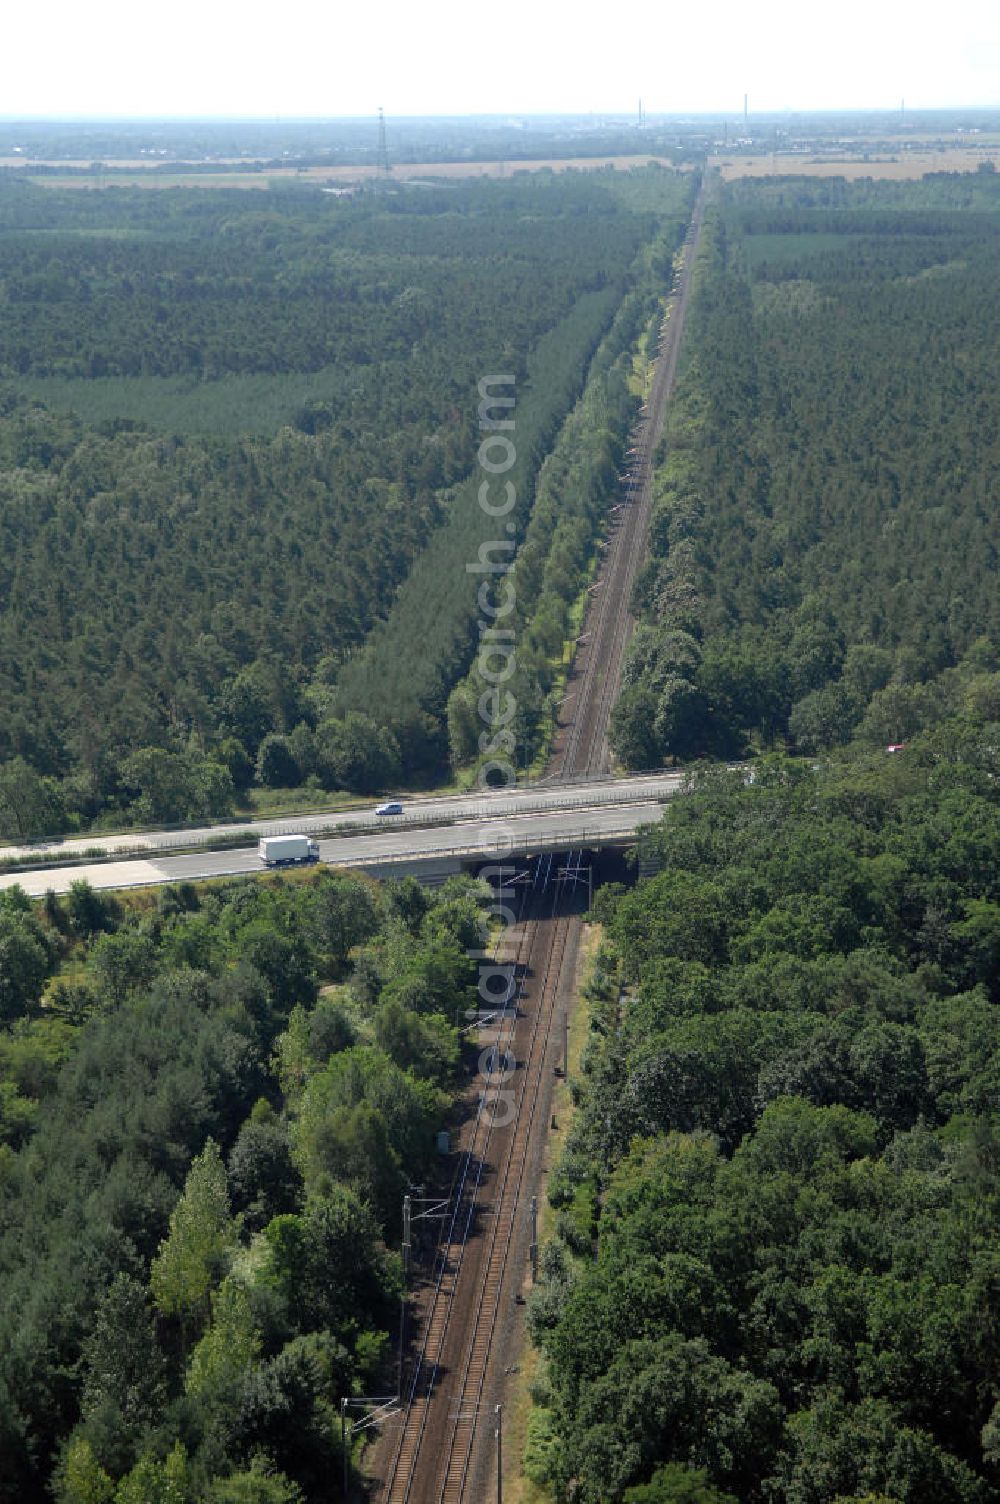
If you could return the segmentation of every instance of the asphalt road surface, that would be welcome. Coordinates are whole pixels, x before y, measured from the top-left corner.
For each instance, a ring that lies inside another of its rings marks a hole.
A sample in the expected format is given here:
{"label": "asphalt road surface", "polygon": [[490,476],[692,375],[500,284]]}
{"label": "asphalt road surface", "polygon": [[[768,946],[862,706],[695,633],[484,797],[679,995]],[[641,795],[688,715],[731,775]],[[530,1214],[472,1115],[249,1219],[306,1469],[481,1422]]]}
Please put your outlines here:
{"label": "asphalt road surface", "polygon": [[376,800],[366,807],[340,812],[315,812],[256,820],[250,819],[171,831],[141,831],[104,836],[88,836],[18,845],[0,845],[0,861],[57,855],[73,860],[100,850],[110,855],[188,848],[230,839],[235,832],[250,832],[256,837],[300,833],[312,835],[345,826],[367,825],[375,832],[393,821],[398,825],[412,819],[420,821],[502,817],[511,814],[559,810],[647,797],[670,797],[684,777],[676,771],[619,778],[529,785],[504,791],[445,797],[403,798],[404,817],[377,817],[374,812]]}
{"label": "asphalt road surface", "polygon": [[[660,802],[679,790],[681,781],[675,774],[654,793],[647,780],[628,780],[648,785],[632,802],[621,802],[622,784],[617,785],[619,802],[558,807],[528,814],[517,812],[517,801],[503,799],[516,810],[506,818],[476,818],[450,824],[415,829],[388,822],[373,825],[372,832],[320,840],[320,860],[338,866],[368,866],[416,859],[501,856],[511,851],[552,850],[603,844],[617,837],[626,837],[659,818]],[[73,881],[84,879],[96,889],[157,885],[262,871],[256,846],[173,855],[154,853],[136,858],[68,866],[54,865],[0,876],[0,889],[19,884],[31,897],[40,897],[48,890],[65,894]],[[563,806],[567,804],[567,789],[558,790]]]}

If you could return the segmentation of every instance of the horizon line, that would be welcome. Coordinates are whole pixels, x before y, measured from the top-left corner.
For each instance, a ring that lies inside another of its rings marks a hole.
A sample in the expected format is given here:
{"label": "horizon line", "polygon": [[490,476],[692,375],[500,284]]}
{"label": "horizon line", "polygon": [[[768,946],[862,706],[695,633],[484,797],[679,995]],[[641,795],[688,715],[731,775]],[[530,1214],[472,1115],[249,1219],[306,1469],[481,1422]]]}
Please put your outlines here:
{"label": "horizon line", "polygon": [[[280,125],[353,123],[378,118],[377,106],[370,111],[344,114],[223,113],[143,114],[121,113],[0,113],[0,125],[24,125],[227,124]],[[622,117],[634,121],[637,112],[631,107],[594,110],[535,111],[518,109],[445,113],[386,113],[386,119],[411,122],[490,120],[507,122],[513,117],[532,121],[587,120]],[[873,105],[827,106],[812,108],[788,106],[751,108],[749,113],[754,119],[797,116],[809,118],[830,116],[883,115],[898,119],[901,113],[900,105]],[[643,109],[643,120],[688,121],[694,119],[714,120],[722,116],[744,117],[742,105],[684,110]],[[1000,103],[965,103],[941,105],[906,105],[905,117],[973,112],[1000,115]]]}

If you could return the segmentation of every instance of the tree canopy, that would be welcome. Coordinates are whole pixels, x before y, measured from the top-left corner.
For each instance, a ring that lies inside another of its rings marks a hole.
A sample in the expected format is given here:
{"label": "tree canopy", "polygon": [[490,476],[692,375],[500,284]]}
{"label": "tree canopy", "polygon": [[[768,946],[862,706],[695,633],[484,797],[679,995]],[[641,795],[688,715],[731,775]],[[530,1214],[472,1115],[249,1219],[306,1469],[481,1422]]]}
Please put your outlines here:
{"label": "tree canopy", "polygon": [[[643,881],[599,890],[594,907],[604,935],[587,996],[591,1028],[568,1143],[548,1189],[557,1220],[528,1318],[543,1359],[525,1462],[532,1480],[571,1504],[728,1497],[746,1504],[986,1504],[1000,1495],[996,1415],[1000,1080],[998,929],[1000,838],[995,486],[997,186],[933,178],[922,184],[765,181],[723,189],[700,253],[680,384],[656,466],[650,555],[636,588],[639,612],[612,738],[626,763],[693,762],[686,791],[641,838]],[[754,753],[741,767],[698,763]]]}
{"label": "tree canopy", "polygon": [[341,1478],[339,1401],[386,1385],[390,1332],[398,1329],[401,1194],[412,1180],[433,1173],[434,1133],[448,1118],[459,1077],[460,1035],[452,1020],[464,1014],[475,969],[461,947],[479,940],[485,890],[458,878],[433,895],[400,883],[385,887],[323,868],[295,875],[131,895],[111,906],[86,889],[36,907],[14,888],[0,902],[0,922],[36,946],[46,963],[0,1040],[0,1499],[192,1504],[201,1499],[290,1501],[329,1497]]}

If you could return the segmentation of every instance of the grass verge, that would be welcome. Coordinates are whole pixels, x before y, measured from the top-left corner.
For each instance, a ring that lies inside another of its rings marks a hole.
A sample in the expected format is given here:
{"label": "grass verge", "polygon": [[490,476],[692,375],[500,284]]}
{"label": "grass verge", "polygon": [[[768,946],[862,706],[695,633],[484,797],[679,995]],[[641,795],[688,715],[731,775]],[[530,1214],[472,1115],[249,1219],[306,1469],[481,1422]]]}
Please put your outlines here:
{"label": "grass verge", "polygon": [[[603,934],[601,926],[585,925],[577,965],[574,1002],[569,1020],[569,1077],[557,1081],[553,1091],[552,1113],[557,1126],[548,1135],[544,1170],[538,1189],[538,1239],[543,1246],[551,1237],[555,1229],[556,1213],[546,1197],[550,1170],[561,1159],[574,1111],[568,1080],[578,1077],[589,1032],[590,1008],[585,995],[586,984],[592,975]],[[517,1373],[511,1377],[504,1414],[504,1437],[505,1457],[503,1493],[506,1504],[551,1504],[551,1496],[522,1473],[522,1462],[532,1404],[531,1391],[542,1357],[525,1336]],[[530,1287],[530,1276],[526,1276],[524,1294]]]}

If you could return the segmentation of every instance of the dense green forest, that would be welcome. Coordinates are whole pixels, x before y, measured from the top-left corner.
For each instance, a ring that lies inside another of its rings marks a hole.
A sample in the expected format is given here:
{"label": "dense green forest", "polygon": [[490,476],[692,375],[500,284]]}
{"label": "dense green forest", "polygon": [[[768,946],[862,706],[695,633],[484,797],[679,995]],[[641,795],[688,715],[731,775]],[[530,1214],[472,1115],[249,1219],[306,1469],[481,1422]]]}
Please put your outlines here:
{"label": "dense green forest", "polygon": [[[505,684],[517,707],[503,740],[512,764],[529,764],[546,743],[551,724],[549,696],[568,635],[570,612],[591,567],[617,486],[629,429],[641,403],[640,384],[634,373],[634,351],[644,336],[659,330],[674,248],[682,238],[686,217],[671,215],[633,273],[633,284],[590,362],[585,389],[554,436],[549,418],[572,398],[591,347],[583,348],[578,331],[566,322],[541,341],[528,366],[532,388],[546,392],[545,407],[530,392],[527,404],[511,386],[514,461],[508,475],[515,494],[518,547],[506,557],[504,629],[516,645],[513,672]],[[453,515],[407,579],[390,616],[340,676],[332,702],[342,713],[360,709],[390,723],[402,713],[448,727],[450,761],[455,769],[481,759],[479,697],[487,688],[476,664],[455,684],[469,660],[470,624],[485,613],[478,602],[483,576],[467,571],[483,544],[494,547],[499,525],[477,503],[481,472],[462,489]]]}
{"label": "dense green forest", "polygon": [[[542,174],[493,183],[474,181],[343,199],[300,188],[260,196],[208,191],[67,193],[0,181],[0,835],[17,837],[114,818],[171,821],[227,812],[250,784],[368,789],[436,771],[447,759],[445,703],[475,644],[464,552],[469,530],[480,377],[502,370],[515,376],[521,448],[519,530],[528,525],[535,473],[580,392],[588,363],[630,290],[650,287],[653,245],[675,238],[691,188],[687,180],[655,168],[633,174]],[[425,555],[435,578],[439,638],[406,634],[402,658],[388,637],[392,685],[408,692],[375,699],[384,674],[379,659],[350,662],[391,609],[416,560]]]}
{"label": "dense green forest", "polygon": [[481,769],[503,752],[514,767],[529,766],[548,745],[553,725],[553,699],[577,601],[596,561],[595,543],[606,527],[609,507],[618,490],[629,429],[640,407],[643,378],[635,376],[636,346],[641,345],[640,362],[656,341],[663,315],[663,288],[669,279],[672,248],[680,237],[680,222],[669,222],[649,261],[647,273],[620,306],[612,327],[593,358],[585,390],[565,421],[538,474],[530,520],[507,579],[509,608],[503,620],[516,645],[516,660],[506,686],[517,708],[501,735],[484,733],[478,698],[488,689],[477,661],[451,692],[447,706],[450,757],[454,767],[478,762]]}
{"label": "dense green forest", "polygon": [[651,559],[638,589],[644,611],[615,725],[619,751],[635,763],[778,744],[743,769],[694,768],[688,792],[642,840],[646,881],[598,893],[605,938],[587,994],[591,1026],[567,1149],[549,1187],[557,1222],[529,1314],[541,1356],[524,1465],[546,1498],[594,1504],[994,1504],[1000,1497],[1000,646],[996,594],[996,219],[964,209],[966,182],[888,188],[785,182],[737,186],[717,211],[698,273],[683,379],[659,463]]}
{"label": "dense green forest", "polygon": [[974,690],[980,638],[1000,644],[1000,597],[997,592],[998,320],[996,261],[1000,240],[1000,179],[982,174],[915,184],[772,183],[729,191],[708,231],[690,323],[686,362],[656,475],[650,554],[637,591],[641,615],[614,724],[613,745],[628,766],[647,766],[785,740],[809,753],[858,735],[876,745],[902,742]]}
{"label": "dense green forest", "polygon": [[[559,1223],[530,1312],[533,1333],[547,1360],[529,1435],[529,1474],[579,1504],[687,1500],[693,1471],[707,1474],[704,1504],[734,1496],[743,1504],[820,1504],[876,1498],[898,1504],[986,1504],[1000,1497],[1000,1236],[1000,1118],[1000,831],[998,726],[968,715],[939,723],[893,759],[857,746],[851,758],[819,768],[779,758],[759,765],[753,779],[722,771],[697,776],[691,794],[671,805],[650,842],[664,870],[632,891],[603,890],[597,902],[608,931],[591,998],[592,1032],[570,1146],[550,1189]],[[655,1474],[670,1462],[681,1479]]]}
{"label": "dense green forest", "polygon": [[399,1320],[401,1200],[406,1186],[434,1174],[434,1135],[447,1119],[460,1074],[461,1030],[475,992],[476,964],[468,955],[483,945],[485,889],[458,878],[432,896],[411,880],[384,886],[321,869],[308,876],[161,889],[120,902],[78,883],[67,898],[35,907],[14,889],[0,900],[0,1493],[11,1504],[55,1498],[61,1504],[295,1503],[341,1496],[340,1399],[390,1390],[395,1382],[389,1346]]}

